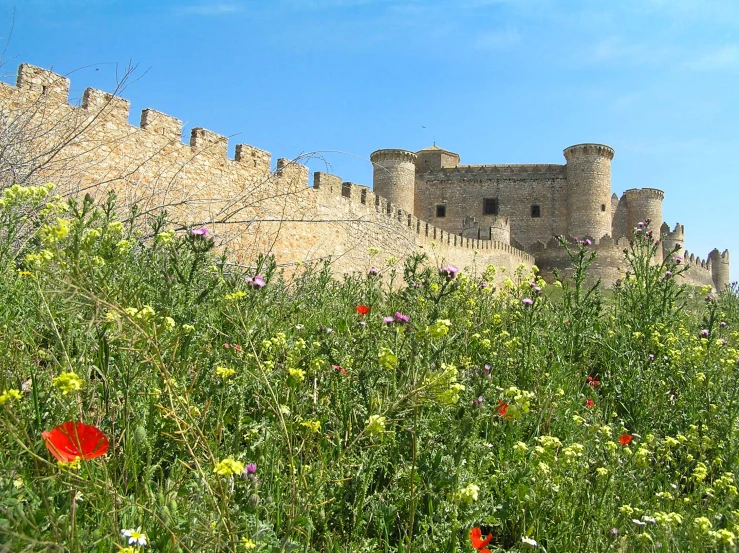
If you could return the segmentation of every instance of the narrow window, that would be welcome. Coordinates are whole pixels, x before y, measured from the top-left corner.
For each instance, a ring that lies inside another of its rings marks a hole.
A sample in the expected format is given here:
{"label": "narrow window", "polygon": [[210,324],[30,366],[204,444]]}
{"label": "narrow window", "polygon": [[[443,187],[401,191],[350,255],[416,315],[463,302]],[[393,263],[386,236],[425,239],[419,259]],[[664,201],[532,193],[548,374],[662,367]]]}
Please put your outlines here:
{"label": "narrow window", "polygon": [[601,204],[601,211],[604,212],[606,211],[606,206],[605,204]]}
{"label": "narrow window", "polygon": [[446,206],[444,205],[437,205],[436,208],[436,217],[440,218],[444,218],[446,215]]}
{"label": "narrow window", "polygon": [[483,215],[498,215],[499,207],[498,198],[485,198],[483,201]]}
{"label": "narrow window", "polygon": [[534,218],[539,218],[540,216],[540,206],[538,205],[532,205],[531,208],[531,217]]}
{"label": "narrow window", "polygon": [[47,90],[47,86],[46,85],[42,85],[42,94],[46,94]]}
{"label": "narrow window", "polygon": [[363,188],[361,192],[361,195],[360,200],[362,204],[366,204],[366,202],[367,190]]}

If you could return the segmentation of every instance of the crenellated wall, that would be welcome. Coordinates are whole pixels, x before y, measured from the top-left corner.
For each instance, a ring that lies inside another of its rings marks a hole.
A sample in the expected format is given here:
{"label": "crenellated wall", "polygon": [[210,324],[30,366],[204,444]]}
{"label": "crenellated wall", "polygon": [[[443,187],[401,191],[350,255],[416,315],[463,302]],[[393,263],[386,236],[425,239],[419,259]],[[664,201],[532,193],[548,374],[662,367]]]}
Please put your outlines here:
{"label": "crenellated wall", "polygon": [[[332,258],[335,272],[365,271],[373,261],[368,254],[369,247],[380,247],[383,257],[402,258],[414,252],[425,251],[435,263],[446,262],[482,270],[487,263],[504,266],[533,265],[534,257],[505,243],[462,238],[416,218],[403,208],[369,190],[325,173],[315,173],[313,188],[308,185],[308,169],[301,164],[279,158],[272,172],[270,153],[246,144],[236,144],[234,160],[228,157],[228,138],[201,127],[192,128],[187,145],[182,140],[182,121],[152,109],[143,109],[137,126],[129,124],[129,102],[99,90],[86,89],[80,107],[68,104],[69,80],[50,71],[24,64],[20,66],[15,88],[0,82],[0,110],[16,117],[28,115],[28,128],[34,130],[32,153],[48,146],[43,140],[65,144],[53,159],[46,161],[43,171],[23,182],[55,181],[63,193],[71,196],[86,192],[101,197],[109,190],[116,191],[124,205],[136,204],[141,212],[153,214],[164,207],[181,226],[206,225],[235,260],[247,263],[258,253],[273,253],[280,264],[289,265],[304,261]],[[73,160],[73,164],[54,161],[58,158]],[[412,187],[413,153],[409,159],[411,171]]]}
{"label": "crenellated wall", "polygon": [[[653,227],[660,225],[662,192],[649,189],[627,191],[620,200],[610,194],[610,163],[614,150],[599,144],[576,145],[565,150],[567,165],[460,165],[458,155],[434,146],[416,153],[400,150],[378,150],[372,156],[375,166],[375,191],[326,173],[316,173],[310,188],[307,167],[286,159],[278,159],[273,171],[271,153],[247,144],[236,144],[234,159],[228,157],[228,138],[204,128],[195,126],[184,143],[182,121],[152,109],[143,110],[136,125],[130,124],[130,102],[100,90],[86,89],[79,106],[69,104],[69,79],[38,67],[20,65],[15,87],[0,82],[0,111],[21,139],[12,143],[12,158],[20,160],[13,171],[0,171],[0,186],[11,184],[10,174],[26,185],[52,181],[68,196],[89,193],[101,197],[113,189],[122,204],[152,215],[165,208],[181,228],[204,224],[214,231],[220,243],[237,261],[248,262],[258,253],[273,253],[281,265],[332,257],[335,272],[362,271],[379,262],[368,255],[369,248],[381,248],[383,257],[402,258],[416,251],[426,252],[435,263],[453,263],[461,267],[482,269],[488,264],[510,267],[537,263],[545,273],[568,268],[565,254],[552,237],[580,229],[579,237],[591,236],[598,256],[593,272],[608,285],[625,273],[623,248],[636,219],[653,218]],[[728,285],[729,253],[714,250],[707,261],[683,251],[684,262],[690,265],[687,283]],[[684,241],[684,230],[679,224],[662,239],[665,251]],[[497,213],[484,213],[484,199],[496,198]],[[445,217],[437,217],[436,205],[445,207]]]}

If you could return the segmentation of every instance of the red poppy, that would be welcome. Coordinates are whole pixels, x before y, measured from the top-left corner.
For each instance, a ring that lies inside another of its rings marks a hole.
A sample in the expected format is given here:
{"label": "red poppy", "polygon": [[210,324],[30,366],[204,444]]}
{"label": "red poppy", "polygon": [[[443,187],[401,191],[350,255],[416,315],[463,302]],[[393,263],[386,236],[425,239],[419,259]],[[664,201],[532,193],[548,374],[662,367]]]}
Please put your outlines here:
{"label": "red poppy", "polygon": [[587,381],[592,390],[593,389],[596,388],[595,387],[600,385],[600,382],[594,379],[594,377],[590,376],[587,379]]}
{"label": "red poppy", "polygon": [[72,462],[78,458],[88,460],[104,455],[108,451],[109,442],[103,432],[96,427],[77,422],[68,421],[49,431],[42,432],[42,436],[46,446],[55,458],[63,462]]}
{"label": "red poppy", "polygon": [[365,305],[358,305],[356,308],[358,314],[363,315],[367,315],[370,311],[370,307]]}
{"label": "red poppy", "polygon": [[470,532],[470,538],[472,545],[474,549],[481,553],[491,553],[488,549],[484,548],[489,544],[492,539],[492,534],[488,534],[486,538],[482,539],[482,530],[478,527],[473,527]]}
{"label": "red poppy", "polygon": [[594,401],[588,398],[586,401],[585,405],[589,408],[594,406],[595,405]]}
{"label": "red poppy", "polygon": [[626,433],[625,433],[620,436],[619,441],[623,446],[625,446],[629,444],[633,440],[633,436]]}
{"label": "red poppy", "polygon": [[508,405],[507,403],[500,401],[499,400],[498,405],[496,411],[498,415],[502,417],[506,416]]}
{"label": "red poppy", "polygon": [[331,365],[333,366],[331,367],[340,372],[345,376],[347,375],[347,373],[345,369],[340,366],[336,365]]}

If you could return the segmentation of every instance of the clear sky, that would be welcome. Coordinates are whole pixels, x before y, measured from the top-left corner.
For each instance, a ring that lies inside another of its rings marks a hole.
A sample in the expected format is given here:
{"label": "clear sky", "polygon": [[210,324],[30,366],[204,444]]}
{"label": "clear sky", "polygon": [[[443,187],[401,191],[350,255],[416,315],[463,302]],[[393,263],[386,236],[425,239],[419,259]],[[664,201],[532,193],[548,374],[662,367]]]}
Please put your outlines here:
{"label": "clear sky", "polygon": [[703,259],[713,247],[733,252],[732,280],[739,278],[739,233],[731,230],[739,208],[739,0],[70,0],[0,0],[0,38],[7,42],[2,77],[9,82],[21,61],[53,69],[72,78],[72,95],[78,98],[87,86],[110,90],[115,86],[115,74],[131,61],[138,66],[138,79],[122,93],[132,104],[131,123],[138,124],[140,110],[149,107],[184,120],[186,141],[191,127],[203,127],[231,137],[229,144],[248,143],[289,159],[305,152],[321,152],[325,161],[310,162],[311,170],[328,170],[350,181],[371,185],[370,152],[382,148],[421,149],[433,143],[460,154],[463,163],[564,163],[563,148],[582,142],[606,143],[617,151],[612,165],[613,189],[619,195],[628,188],[654,187],[664,190],[663,218],[672,226],[678,221],[686,226],[686,248]]}

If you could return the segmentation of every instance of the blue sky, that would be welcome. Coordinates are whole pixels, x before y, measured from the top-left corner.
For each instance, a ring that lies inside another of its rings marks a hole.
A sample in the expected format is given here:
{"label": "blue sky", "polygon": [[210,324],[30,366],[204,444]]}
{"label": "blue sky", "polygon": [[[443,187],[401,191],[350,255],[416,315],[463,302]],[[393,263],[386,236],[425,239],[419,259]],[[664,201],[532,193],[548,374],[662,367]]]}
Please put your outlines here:
{"label": "blue sky", "polygon": [[[109,90],[114,86],[115,72],[130,61],[138,64],[140,78],[122,93],[132,104],[131,122],[137,125],[140,110],[149,107],[185,120],[186,131],[197,125],[231,137],[230,146],[245,142],[272,152],[274,160],[319,150],[325,160],[311,162],[311,170],[329,170],[347,180],[370,185],[372,171],[368,156],[375,149],[392,147],[417,150],[435,143],[460,154],[463,163],[564,163],[563,148],[582,142],[600,142],[614,147],[613,190],[620,195],[627,188],[654,187],[665,191],[663,214],[668,224],[685,223],[687,249],[703,258],[714,246],[739,254],[739,235],[730,229],[739,208],[739,12],[738,0],[436,0],[0,0],[0,38],[8,38],[13,12],[16,19],[4,57],[3,78],[11,82],[17,65],[24,61],[70,75],[74,97],[89,86]],[[739,256],[732,267],[732,280],[739,278]]]}

